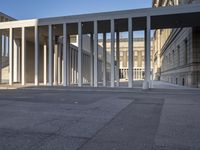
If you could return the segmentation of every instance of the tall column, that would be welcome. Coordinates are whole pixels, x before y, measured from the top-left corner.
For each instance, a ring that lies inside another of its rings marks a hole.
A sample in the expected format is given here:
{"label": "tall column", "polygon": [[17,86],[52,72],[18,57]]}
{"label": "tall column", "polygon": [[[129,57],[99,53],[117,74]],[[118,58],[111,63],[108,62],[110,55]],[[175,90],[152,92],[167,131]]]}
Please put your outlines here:
{"label": "tall column", "polygon": [[5,47],[5,56],[8,56],[9,58],[9,35],[7,36],[6,34]]}
{"label": "tall column", "polygon": [[21,46],[22,44],[21,48],[22,46],[22,52],[21,50],[22,56],[21,54],[22,59],[21,66],[22,64],[21,70],[22,68],[21,73],[21,81],[22,85],[25,85],[26,78],[25,80],[26,77],[25,76],[26,59],[26,53],[25,48],[26,46],[25,37],[26,39],[25,34],[25,27],[22,27],[22,35],[21,39],[22,37],[21,43],[22,41]]}
{"label": "tall column", "polygon": [[116,76],[117,86],[119,86],[119,69],[120,61],[119,63],[120,59],[120,52],[119,54],[120,48],[120,39],[119,32],[117,32],[116,37],[116,63],[117,61],[116,68]]}
{"label": "tall column", "polygon": [[145,33],[145,79],[143,83],[143,89],[149,89],[150,87],[150,67],[151,67],[150,65],[151,61],[150,63],[151,47],[151,20],[150,16],[147,16],[147,21]]}
{"label": "tall column", "polygon": [[90,51],[91,49],[90,54],[90,86],[94,86],[94,44],[93,35],[91,32],[90,37]]}
{"label": "tall column", "polygon": [[107,68],[106,70],[107,66],[106,55],[106,48],[107,50],[106,43],[106,33],[103,33],[103,86],[106,86],[106,76]]}
{"label": "tall column", "polygon": [[160,55],[161,46],[160,43],[160,37],[161,39],[160,34],[160,30],[157,30],[158,34],[157,32],[157,39],[158,37],[157,41],[157,45],[156,43],[157,47],[157,51],[158,51],[157,57],[157,61],[158,65],[157,63],[158,68],[160,68],[160,62],[161,64]]}
{"label": "tall column", "polygon": [[129,36],[128,51],[128,87],[131,88],[133,87],[133,31],[132,22],[132,18],[129,18],[128,21],[128,30],[129,34],[128,32]]}
{"label": "tall column", "polygon": [[12,85],[13,83],[13,30],[11,27],[9,30],[9,85]]}
{"label": "tall column", "polygon": [[111,87],[114,87],[115,85],[115,32],[114,25],[114,21],[112,18],[111,23]]}
{"label": "tall column", "polygon": [[43,55],[44,59],[43,57],[44,63],[44,68],[43,66],[44,74],[43,72],[44,78],[43,76],[44,84],[45,85],[47,85],[47,46],[45,43],[43,47],[44,55],[43,53],[44,57]]}
{"label": "tall column", "polygon": [[13,41],[13,82],[20,82],[20,51],[19,40],[15,39]]}
{"label": "tall column", "polygon": [[2,34],[0,32],[0,84],[2,81],[2,46],[3,48],[2,41]]}
{"label": "tall column", "polygon": [[71,58],[70,47],[70,35],[67,34],[66,40],[67,38],[66,45],[67,51],[66,49],[67,53],[66,51],[67,57],[67,85],[70,85],[70,76],[71,62],[70,63]]}
{"label": "tall column", "polygon": [[78,24],[78,86],[81,87],[82,85],[82,24],[80,21]]}
{"label": "tall column", "polygon": [[[74,69],[74,83],[77,83],[77,70],[76,65],[77,67],[76,63],[77,61],[76,57],[77,55],[76,50],[74,50],[74,54],[73,58],[74,62],[73,61]],[[82,72],[81,71],[82,74],[82,78],[83,78],[83,71],[81,68]],[[83,59],[83,52],[82,54],[82,61]],[[85,66],[83,65],[85,64],[81,63],[82,66]],[[82,82],[83,84],[83,81]],[[82,79],[82,80],[83,80],[83,79]]]}
{"label": "tall column", "polygon": [[59,44],[55,43],[54,48],[54,84],[57,85],[58,83],[58,45]]}
{"label": "tall column", "polygon": [[75,54],[74,49],[72,49],[71,54],[71,63],[72,67],[71,71],[72,75],[71,73],[72,80],[72,84],[74,84],[74,52]]}
{"label": "tall column", "polygon": [[62,70],[61,65],[62,67],[62,44],[63,43],[59,42],[59,46],[57,47],[59,47],[58,54],[58,84],[61,84],[61,80],[62,76],[61,72]]}
{"label": "tall column", "polygon": [[4,34],[4,51],[3,56],[6,56],[7,52],[7,41],[8,43],[7,39],[7,35],[5,34]]}
{"label": "tall column", "polygon": [[94,87],[97,87],[98,85],[98,28],[97,21],[94,21]]}
{"label": "tall column", "polygon": [[63,82],[63,86],[65,86],[69,85],[69,79],[70,81],[69,74],[69,67],[70,69],[69,64],[69,50],[67,45],[68,41],[67,34],[67,25],[65,24],[63,24],[63,73],[62,78]]}
{"label": "tall column", "polygon": [[2,52],[3,50],[2,56],[6,56],[6,34],[4,34],[3,37],[3,41],[2,45],[3,43],[3,47]]}
{"label": "tall column", "polygon": [[39,57],[38,59],[39,55],[39,35],[38,26],[35,26],[35,85],[38,86],[39,84]]}
{"label": "tall column", "polygon": [[49,76],[48,74],[49,79],[48,82],[49,80],[49,85],[52,86],[53,84],[53,77],[52,79],[53,75],[53,67],[52,69],[53,65],[52,61],[53,59],[53,55],[52,40],[52,25],[49,25],[48,28],[48,42],[49,56],[49,64],[48,68],[49,66],[48,72],[49,70]]}

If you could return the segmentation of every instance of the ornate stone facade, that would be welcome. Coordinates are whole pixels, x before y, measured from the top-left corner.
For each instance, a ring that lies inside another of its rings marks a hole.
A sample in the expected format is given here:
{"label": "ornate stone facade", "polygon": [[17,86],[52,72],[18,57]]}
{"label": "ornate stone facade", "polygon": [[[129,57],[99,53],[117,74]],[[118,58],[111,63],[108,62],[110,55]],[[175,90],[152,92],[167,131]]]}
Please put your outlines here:
{"label": "ornate stone facade", "polygon": [[[155,31],[154,35],[154,39],[153,46],[155,51],[153,56],[154,64],[153,62],[154,74],[154,79],[158,80],[162,80],[168,82],[185,86],[194,87],[200,87],[200,27],[188,27],[190,28],[167,29],[160,29]],[[153,7],[163,7],[171,5],[177,5],[195,3],[200,3],[200,0],[153,0]]]}
{"label": "ornate stone facade", "polygon": [[[133,76],[134,80],[143,80],[144,78],[144,70],[145,66],[144,59],[144,48],[145,50],[144,43],[144,38],[134,38],[133,47],[134,54],[133,65],[134,63],[133,72]],[[128,79],[128,38],[122,38],[124,37],[120,38],[120,43],[119,62],[119,78],[122,79]],[[107,40],[107,48],[108,54],[109,54],[111,46],[110,44],[110,40]],[[153,47],[151,47],[151,57],[153,54]],[[100,45],[104,46],[103,45],[102,40],[99,40]],[[151,66],[153,66],[152,60],[152,56],[151,59]],[[107,58],[109,58],[108,56]],[[116,50],[116,47],[115,48]],[[109,63],[109,60],[108,61]]]}

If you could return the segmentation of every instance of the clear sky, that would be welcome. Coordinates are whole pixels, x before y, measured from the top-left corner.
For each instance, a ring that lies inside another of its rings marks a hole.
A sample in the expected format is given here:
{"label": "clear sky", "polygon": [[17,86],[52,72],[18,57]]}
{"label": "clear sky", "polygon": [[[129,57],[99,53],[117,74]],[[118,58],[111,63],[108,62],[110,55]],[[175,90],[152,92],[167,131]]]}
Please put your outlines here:
{"label": "clear sky", "polygon": [[153,0],[0,0],[0,11],[9,15],[17,19],[26,19],[41,18],[59,16],[64,16],[80,14],[89,13],[102,12],[109,11],[122,10],[131,9],[142,8],[151,7],[151,1]]}

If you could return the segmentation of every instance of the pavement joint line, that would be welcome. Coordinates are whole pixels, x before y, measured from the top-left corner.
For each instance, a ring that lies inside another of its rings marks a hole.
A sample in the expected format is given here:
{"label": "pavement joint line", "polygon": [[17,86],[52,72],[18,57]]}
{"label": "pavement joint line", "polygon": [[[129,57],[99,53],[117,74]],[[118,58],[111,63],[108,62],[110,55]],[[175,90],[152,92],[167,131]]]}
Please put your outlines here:
{"label": "pavement joint line", "polygon": [[126,105],[128,106],[126,106],[122,109],[116,114],[106,123],[102,126],[104,127],[102,127],[96,131],[96,133],[89,138],[88,139],[87,141],[80,145],[81,146],[76,149],[79,150],[91,140],[102,130],[109,124],[118,116],[119,116],[122,111],[123,111],[129,106],[134,103],[135,100],[131,100],[133,101],[128,104]]}

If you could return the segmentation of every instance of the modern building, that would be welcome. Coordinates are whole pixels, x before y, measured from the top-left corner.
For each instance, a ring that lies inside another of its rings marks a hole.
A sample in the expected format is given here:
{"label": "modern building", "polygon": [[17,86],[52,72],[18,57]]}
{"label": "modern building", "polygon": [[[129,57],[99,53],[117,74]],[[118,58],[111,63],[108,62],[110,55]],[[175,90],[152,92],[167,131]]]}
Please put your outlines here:
{"label": "modern building", "polygon": [[[153,57],[154,63],[153,62],[154,74],[154,80],[160,80],[168,82],[185,86],[194,87],[200,87],[200,26],[193,26],[195,27],[179,28],[173,28],[157,29],[154,34],[154,53]],[[196,4],[200,3],[200,0],[153,0],[153,7],[164,7],[178,5],[187,5],[189,8],[191,4]]]}
{"label": "modern building", "polygon": [[[58,17],[38,19],[11,21],[0,23],[0,37],[2,38],[4,35],[8,37],[8,81],[9,85],[13,85],[16,82],[23,85],[31,83],[36,86],[41,85],[46,85],[50,86],[57,85],[69,86],[76,83],[80,87],[86,85],[90,85],[95,87],[100,86],[107,86],[114,87],[119,86],[119,82],[120,46],[120,33],[126,32],[128,36],[128,87],[133,88],[134,64],[135,60],[134,53],[133,33],[136,31],[142,31],[145,33],[144,40],[145,49],[144,54],[144,77],[143,88],[146,89],[151,88],[151,30],[168,28],[191,27],[200,25],[200,20],[195,18],[200,18],[200,5],[196,4],[192,4],[190,7],[184,6],[154,8],[150,8],[109,12],[90,14],[71,16]],[[108,33],[110,36],[110,47],[109,63],[107,63],[107,46],[106,42]],[[99,34],[103,34],[103,46],[100,46],[99,41]],[[5,48],[3,45],[3,40],[1,40],[0,49],[5,52]],[[107,80],[107,72],[108,72],[109,78]],[[107,66],[109,66],[109,71],[107,71]]]}
{"label": "modern building", "polygon": [[[6,73],[3,73],[3,68],[8,65],[8,37],[4,34],[3,33],[1,37],[0,35],[0,46],[1,44],[0,52],[0,63],[1,61],[0,66],[0,83],[2,82],[2,78],[6,78],[9,77],[4,74]],[[2,22],[6,22],[15,20],[15,19],[5,14],[0,12],[0,23]],[[5,70],[4,72],[6,72]],[[8,72],[8,69],[7,70]]]}

